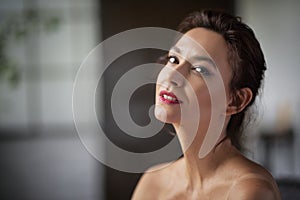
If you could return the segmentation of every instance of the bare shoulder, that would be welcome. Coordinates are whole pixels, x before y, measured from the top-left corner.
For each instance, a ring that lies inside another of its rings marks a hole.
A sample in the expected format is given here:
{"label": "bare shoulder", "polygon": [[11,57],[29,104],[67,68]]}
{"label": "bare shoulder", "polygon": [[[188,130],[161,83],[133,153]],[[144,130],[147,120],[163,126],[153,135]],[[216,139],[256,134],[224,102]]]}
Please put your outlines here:
{"label": "bare shoulder", "polygon": [[136,187],[133,194],[132,199],[133,200],[138,200],[142,199],[145,200],[149,199],[153,199],[153,194],[159,195],[158,194],[161,189],[161,186],[165,180],[166,174],[167,173],[168,173],[166,169],[169,165],[169,163],[165,163],[165,164],[156,165],[156,166],[150,168],[143,174]]}
{"label": "bare shoulder", "polygon": [[281,198],[279,192],[277,188],[272,181],[272,180],[265,179],[258,176],[252,175],[254,176],[242,178],[241,180],[237,180],[230,190],[228,196],[228,200],[262,200],[260,199],[269,200],[280,200]]}
{"label": "bare shoulder", "polygon": [[231,189],[229,191],[228,196],[228,200],[258,200],[262,199],[267,200],[279,200],[281,199],[279,190],[275,181],[271,174],[264,168],[258,164],[246,158],[241,158],[239,165],[241,170],[239,176],[235,180],[232,185]]}

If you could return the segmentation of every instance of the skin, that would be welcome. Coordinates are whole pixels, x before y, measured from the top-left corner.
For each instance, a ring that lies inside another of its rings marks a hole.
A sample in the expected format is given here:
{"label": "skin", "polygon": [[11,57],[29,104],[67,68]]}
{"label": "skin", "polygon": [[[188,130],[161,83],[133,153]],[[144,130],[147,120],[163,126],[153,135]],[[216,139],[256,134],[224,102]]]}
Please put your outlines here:
{"label": "skin", "polygon": [[[160,120],[173,125],[176,131],[184,153],[184,157],[171,164],[164,164],[151,168],[143,175],[136,188],[132,198],[133,200],[162,199],[166,200],[171,199],[199,199],[203,200],[207,199],[228,200],[256,200],[261,199],[268,200],[281,199],[279,191],[273,178],[269,172],[262,167],[244,157],[231,143],[228,139],[215,146],[213,150],[203,158],[199,158],[198,154],[206,133],[211,117],[211,104],[210,95],[206,83],[215,82],[217,78],[217,72],[212,63],[203,60],[192,63],[187,61],[200,54],[203,56],[210,56],[216,65],[222,77],[222,81],[225,88],[216,86],[212,93],[219,94],[222,89],[225,90],[225,108],[216,109],[220,116],[224,116],[225,120],[218,142],[226,135],[226,128],[229,120],[232,115],[244,109],[250,101],[252,97],[251,89],[247,88],[241,89],[238,94],[240,100],[238,105],[232,102],[229,86],[232,75],[232,71],[228,61],[228,48],[225,41],[222,36],[214,32],[204,28],[196,28],[187,32],[185,35],[191,38],[199,44],[206,50],[208,54],[202,51],[194,51],[190,44],[181,38],[176,45],[176,51],[171,50],[169,54],[169,61],[166,68],[171,67],[175,70],[162,70],[158,78],[158,82],[156,90],[156,108],[155,115]],[[185,113],[193,116],[196,105],[201,112],[198,128],[194,136],[189,128],[189,120],[180,117]],[[159,95],[162,90],[174,93],[180,101],[180,104],[167,104],[161,101]],[[193,100],[196,94],[197,106]],[[193,66],[200,66],[197,70]]]}

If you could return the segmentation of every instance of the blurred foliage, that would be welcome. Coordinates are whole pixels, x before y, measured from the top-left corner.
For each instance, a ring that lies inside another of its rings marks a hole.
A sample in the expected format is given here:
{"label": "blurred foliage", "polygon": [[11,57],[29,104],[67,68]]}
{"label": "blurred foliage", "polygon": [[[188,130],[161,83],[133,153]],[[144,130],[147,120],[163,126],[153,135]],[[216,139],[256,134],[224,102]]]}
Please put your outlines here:
{"label": "blurred foliage", "polygon": [[23,40],[30,35],[33,31],[39,30],[40,27],[47,32],[54,31],[58,29],[60,22],[60,18],[53,16],[47,17],[38,12],[38,10],[34,9],[29,9],[18,15],[17,14],[4,19],[0,25],[0,81],[4,80],[9,82],[12,86],[16,86],[19,82],[21,77],[20,75],[20,71],[18,67],[10,58],[6,51],[9,41],[10,43],[13,39],[17,42],[20,42],[20,40]]}

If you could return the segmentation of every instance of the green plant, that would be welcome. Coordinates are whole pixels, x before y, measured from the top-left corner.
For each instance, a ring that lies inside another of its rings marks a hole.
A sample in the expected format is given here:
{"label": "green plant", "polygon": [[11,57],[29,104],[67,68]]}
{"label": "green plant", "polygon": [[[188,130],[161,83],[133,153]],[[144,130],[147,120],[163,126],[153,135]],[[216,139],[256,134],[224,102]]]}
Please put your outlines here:
{"label": "green plant", "polygon": [[6,49],[8,45],[13,39],[17,42],[24,39],[29,36],[32,31],[36,30],[39,25],[42,25],[43,29],[47,31],[55,31],[58,27],[60,23],[60,19],[57,17],[52,17],[54,16],[49,17],[41,15],[36,9],[30,9],[19,15],[14,15],[6,18],[0,26],[0,81],[7,81],[14,86],[16,86],[20,80],[20,73],[16,64],[11,60],[7,54]]}

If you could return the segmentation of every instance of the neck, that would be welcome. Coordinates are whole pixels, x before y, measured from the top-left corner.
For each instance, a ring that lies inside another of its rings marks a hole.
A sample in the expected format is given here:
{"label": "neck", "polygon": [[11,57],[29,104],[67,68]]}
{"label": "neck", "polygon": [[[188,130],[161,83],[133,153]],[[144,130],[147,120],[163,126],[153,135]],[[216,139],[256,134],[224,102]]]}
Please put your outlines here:
{"label": "neck", "polygon": [[[199,151],[205,134],[202,134],[198,132],[192,142],[188,144],[187,140],[190,141],[190,138],[187,139],[188,134],[183,127],[174,126],[176,130],[178,136],[184,153],[184,156],[182,160],[182,163],[185,169],[186,181],[187,179],[186,185],[187,189],[192,190],[195,188],[202,188],[205,182],[211,178],[216,174],[218,169],[225,164],[226,159],[228,159],[231,154],[230,152],[233,152],[235,148],[232,145],[229,139],[227,139],[221,143],[215,146],[209,154],[203,158],[199,158]],[[223,138],[224,134],[222,134],[220,138]]]}

